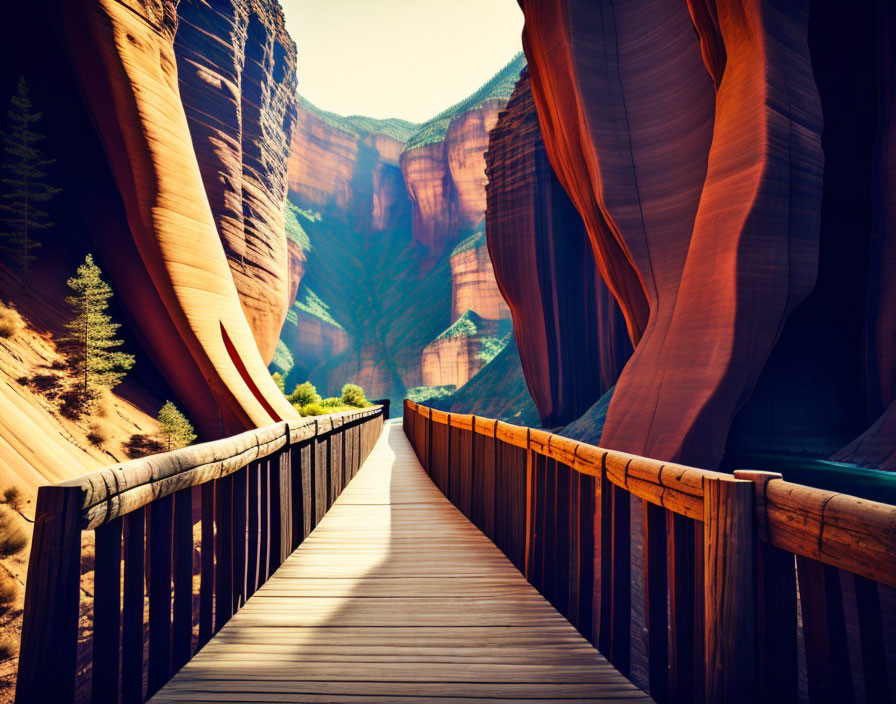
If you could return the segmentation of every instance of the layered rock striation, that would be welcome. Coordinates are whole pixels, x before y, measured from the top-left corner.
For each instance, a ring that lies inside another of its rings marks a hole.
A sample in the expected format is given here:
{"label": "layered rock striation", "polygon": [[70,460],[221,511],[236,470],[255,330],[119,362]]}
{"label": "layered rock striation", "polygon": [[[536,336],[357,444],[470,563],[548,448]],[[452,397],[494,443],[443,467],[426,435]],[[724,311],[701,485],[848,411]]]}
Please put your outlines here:
{"label": "layered rock striation", "polygon": [[446,386],[461,387],[495,357],[506,344],[511,325],[495,320],[486,320],[471,310],[467,310],[447,329],[422,350],[422,385],[431,387]]}
{"label": "layered rock striation", "polygon": [[[521,54],[473,95],[424,124],[332,114],[301,100],[289,170],[290,200],[296,208],[309,239],[307,274],[297,296],[304,300],[312,290],[339,332],[328,321],[314,322],[322,334],[310,333],[307,341],[287,325],[282,337],[295,362],[286,384],[291,385],[308,379],[333,394],[348,380],[362,385],[370,397],[388,396],[400,401],[406,390],[450,376],[452,385],[469,378],[486,363],[478,340],[446,354],[443,366],[436,351],[458,343],[435,340],[470,309],[487,328],[510,316],[497,287],[482,232],[485,207],[485,162],[488,134],[511,91],[524,60]],[[342,340],[343,334],[348,341],[344,349],[334,344],[331,356],[322,359],[319,339]]]}
{"label": "layered rock striation", "polygon": [[580,416],[615,382],[632,349],[621,312],[598,273],[583,222],[550,166],[541,135],[527,68],[491,134],[487,155],[488,197],[486,224],[488,247],[502,295],[512,309],[515,338],[526,379],[543,424],[550,427],[565,424]]}
{"label": "layered rock striation", "polygon": [[453,319],[460,317],[467,310],[473,311],[482,318],[492,320],[506,319],[510,317],[510,311],[498,287],[493,267],[488,251],[485,234],[484,221],[478,231],[453,248],[450,257],[452,300],[451,310]]}
{"label": "layered rock striation", "polygon": [[399,161],[413,208],[414,241],[426,248],[432,256],[438,256],[458,243],[465,233],[472,231],[483,217],[485,177],[483,156],[488,144],[488,134],[496,123],[499,110],[504,106],[525,63],[524,55],[520,54],[474,94],[425,123],[408,141]]}
{"label": "layered rock striation", "polygon": [[622,311],[635,352],[620,376],[606,415],[600,444],[620,450],[706,466],[717,466],[725,453],[782,452],[835,457],[873,466],[892,467],[896,430],[887,421],[893,365],[890,361],[892,287],[880,267],[890,256],[893,23],[892,11],[874,3],[861,3],[845,14],[823,4],[688,2],[637,0],[604,12],[602,3],[524,2],[524,45],[530,68],[533,96],[549,161],[584,222],[597,268]]}
{"label": "layered rock striation", "polygon": [[[244,310],[206,189],[180,91],[175,41],[178,19],[173,2],[124,2],[60,2],[65,51],[70,56],[86,107],[91,115],[104,150],[127,225],[125,237],[119,227],[92,227],[93,245],[101,252],[115,289],[137,327],[140,340],[205,437],[214,437],[296,416],[271,379]],[[247,199],[244,189],[270,178],[277,171],[258,171],[259,161],[246,160],[247,170],[218,194],[240,192],[244,207],[238,208],[234,199],[228,200],[227,213],[243,212],[243,227],[257,228],[250,239],[261,248],[268,237],[257,230],[276,221],[262,194]],[[286,286],[285,234],[281,231],[277,270]],[[229,154],[230,140],[220,155],[234,179],[237,172]],[[254,29],[251,42],[268,41],[262,29]],[[261,126],[249,128],[244,112],[241,139]],[[230,232],[238,239],[239,227],[229,221]],[[103,220],[103,210],[93,212],[94,223]],[[257,79],[274,83],[274,73]],[[278,63],[285,72],[290,68],[285,58]],[[222,44],[230,44],[232,37],[221,37]],[[228,69],[223,65],[216,75],[223,76]],[[249,43],[249,53],[261,51]],[[271,109],[265,120],[279,113]],[[276,152],[255,158],[264,160]]]}
{"label": "layered rock striation", "polygon": [[284,233],[284,202],[287,190],[287,165],[296,113],[296,48],[285,29],[283,13],[276,0],[234,0],[210,4],[201,0],[182,0],[177,6],[178,25],[174,45],[180,94],[205,189],[243,308],[263,358],[270,361],[287,310],[294,297],[298,274]]}
{"label": "layered rock striation", "polygon": [[406,141],[419,126],[399,119],[377,120],[361,117],[344,117],[320,109],[300,97],[297,123],[293,135],[289,160],[288,183],[292,199],[303,207],[342,213],[358,221],[358,226],[374,232],[382,231],[396,224],[409,206],[399,165],[399,156]]}

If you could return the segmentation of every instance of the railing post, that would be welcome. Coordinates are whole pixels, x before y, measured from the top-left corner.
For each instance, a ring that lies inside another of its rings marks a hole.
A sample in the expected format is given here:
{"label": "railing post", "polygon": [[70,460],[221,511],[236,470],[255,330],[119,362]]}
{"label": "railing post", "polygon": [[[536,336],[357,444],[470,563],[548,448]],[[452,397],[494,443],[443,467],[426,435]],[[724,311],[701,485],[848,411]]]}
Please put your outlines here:
{"label": "railing post", "polygon": [[705,696],[707,702],[756,702],[756,662],[754,545],[754,484],[746,480],[706,478],[704,484],[705,631]]}
{"label": "railing post", "polygon": [[757,628],[759,687],[759,696],[762,701],[798,701],[797,602],[794,556],[768,543],[768,519],[766,509],[766,494],[769,481],[782,479],[781,473],[753,470],[735,470],[735,478],[752,481],[755,485],[755,513],[757,544],[756,580],[757,598]]}
{"label": "railing post", "polygon": [[33,537],[28,569],[16,696],[16,704],[74,701],[78,633],[80,561],[80,516],[83,490],[79,487],[45,486],[38,489]]}

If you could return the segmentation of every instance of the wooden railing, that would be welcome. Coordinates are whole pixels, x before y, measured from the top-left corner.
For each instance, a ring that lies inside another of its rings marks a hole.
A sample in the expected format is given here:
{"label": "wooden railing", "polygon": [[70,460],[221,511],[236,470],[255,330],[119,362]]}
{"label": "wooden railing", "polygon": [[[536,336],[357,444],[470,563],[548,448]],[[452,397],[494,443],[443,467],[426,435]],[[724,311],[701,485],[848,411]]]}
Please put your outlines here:
{"label": "wooden railing", "polygon": [[[63,483],[39,488],[26,589],[16,699],[19,704],[76,701],[140,703],[151,696],[210,639],[297,546],[310,533],[370,452],[382,430],[383,408],[378,406],[357,411],[285,422],[225,439],[112,466]],[[95,539],[93,595],[81,585],[82,537],[88,542],[91,530]]]}
{"label": "wooden railing", "polygon": [[[405,401],[403,426],[423,466],[446,496],[504,552],[535,587],[627,677],[632,672],[632,583],[642,585],[648,689],[657,702],[795,702],[807,697],[810,702],[853,702],[858,688],[869,702],[890,702],[893,673],[887,671],[887,644],[894,642],[892,606],[882,615],[881,592],[891,606],[896,585],[896,507],[791,483],[770,472],[719,473],[607,450],[546,432],[469,415],[450,414]],[[641,500],[643,535],[632,535],[631,496]],[[632,548],[640,544],[643,575],[631,574]],[[856,593],[846,613],[840,580]],[[799,692],[800,650],[804,653],[805,691]],[[851,671],[850,648],[860,666]]]}

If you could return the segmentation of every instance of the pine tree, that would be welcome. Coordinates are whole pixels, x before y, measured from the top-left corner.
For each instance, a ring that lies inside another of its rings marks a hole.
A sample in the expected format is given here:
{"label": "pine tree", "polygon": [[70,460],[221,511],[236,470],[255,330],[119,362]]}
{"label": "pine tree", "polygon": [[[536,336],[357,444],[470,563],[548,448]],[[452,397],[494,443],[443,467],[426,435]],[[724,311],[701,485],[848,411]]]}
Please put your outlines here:
{"label": "pine tree", "polygon": [[114,323],[106,312],[112,292],[111,288],[103,281],[101,269],[95,264],[91,255],[87,255],[84,264],[78,267],[76,276],[68,280],[68,285],[75,293],[65,299],[75,312],[75,318],[65,325],[69,332],[62,341],[68,356],[68,365],[77,382],[82,398],[90,404],[102,389],[110,389],[119,384],[134,363],[133,355],[114,350],[124,343],[115,337],[119,324]]}
{"label": "pine tree", "polygon": [[41,113],[35,112],[28,96],[27,84],[23,76],[19,81],[16,94],[11,98],[8,112],[9,128],[3,139],[4,156],[2,166],[4,191],[0,197],[0,210],[2,214],[2,228],[0,232],[0,248],[10,257],[21,276],[23,288],[31,271],[30,263],[36,259],[32,251],[41,245],[34,238],[35,232],[53,226],[46,211],[39,209],[38,205],[48,201],[60,191],[46,183],[44,167],[55,161],[42,158],[42,151],[35,145],[45,136],[36,131],[36,123],[41,119]]}
{"label": "pine tree", "polygon": [[157,415],[157,419],[159,423],[159,435],[167,451],[181,448],[190,444],[196,437],[193,431],[193,427],[186,417],[181,413],[171,401],[167,401]]}

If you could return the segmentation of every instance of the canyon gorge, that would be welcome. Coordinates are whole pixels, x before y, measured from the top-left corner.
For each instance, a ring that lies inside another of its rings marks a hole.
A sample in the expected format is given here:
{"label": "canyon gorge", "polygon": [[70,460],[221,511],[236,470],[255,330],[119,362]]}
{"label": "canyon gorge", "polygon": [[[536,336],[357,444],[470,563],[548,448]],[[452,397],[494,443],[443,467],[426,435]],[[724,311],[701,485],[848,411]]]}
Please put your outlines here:
{"label": "canyon gorge", "polygon": [[[309,380],[323,396],[337,396],[345,383],[360,384],[370,399],[391,399],[394,417],[405,397],[445,411],[498,418],[632,454],[724,471],[742,467],[789,472],[802,483],[852,492],[844,475],[891,483],[896,464],[896,120],[893,99],[896,13],[887,3],[860,0],[844,8],[820,2],[685,0],[520,0],[523,51],[470,95],[425,122],[335,114],[302,97],[301,47],[292,42],[278,0],[38,0],[10,5],[0,29],[4,99],[27,78],[53,185],[52,226],[38,233],[40,248],[27,276],[5,253],[0,262],[0,413],[0,489],[22,490],[21,522],[30,532],[36,488],[142,455],[160,428],[156,415],[167,399],[182,407],[203,442],[300,416],[284,393]],[[92,253],[114,293],[109,313],[135,367],[86,418],[67,414],[62,390],[70,382],[62,342],[72,315],[66,282]],[[640,575],[644,512],[633,498],[631,568]],[[24,557],[0,560],[20,587],[26,577]],[[10,610],[0,612],[0,632],[16,628],[22,591]],[[0,659],[0,702],[13,666]],[[637,605],[631,631],[638,642],[644,615]]]}
{"label": "canyon gorge", "polygon": [[[496,283],[485,240],[485,157],[489,136],[526,62],[521,54],[472,95],[423,124],[332,114],[300,98],[288,173],[290,207],[308,243],[305,274],[281,335],[281,351],[270,368],[285,375],[287,389],[307,379],[326,393],[335,394],[346,380],[361,384],[371,398],[390,397],[397,404],[407,393],[448,395],[471,379],[508,344],[511,316]],[[521,369],[516,361],[516,376],[522,384]],[[524,408],[533,419],[531,402]]]}

